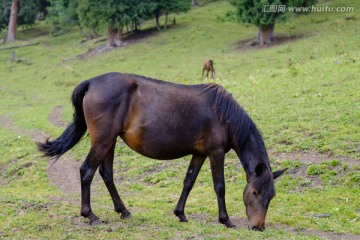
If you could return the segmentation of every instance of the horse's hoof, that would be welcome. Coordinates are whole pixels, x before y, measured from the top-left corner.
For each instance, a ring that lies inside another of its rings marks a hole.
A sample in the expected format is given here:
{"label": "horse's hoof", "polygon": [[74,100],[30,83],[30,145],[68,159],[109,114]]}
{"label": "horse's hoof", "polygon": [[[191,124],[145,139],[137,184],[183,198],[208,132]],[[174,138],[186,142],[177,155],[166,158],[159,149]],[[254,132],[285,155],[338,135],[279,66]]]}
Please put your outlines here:
{"label": "horse's hoof", "polygon": [[180,212],[176,210],[175,209],[174,214],[179,218],[180,222],[188,222],[187,218],[186,217],[183,212]]}
{"label": "horse's hoof", "polygon": [[226,227],[229,228],[236,228],[236,225],[230,222],[230,224],[226,224]]}
{"label": "horse's hoof", "polygon": [[178,216],[181,223],[182,222],[188,222],[187,218],[183,215],[184,216]]}
{"label": "horse's hoof", "polygon": [[90,226],[94,226],[101,225],[102,224],[101,220],[98,219],[92,222],[90,222]]}
{"label": "horse's hoof", "polygon": [[129,213],[125,213],[120,215],[122,216],[119,218],[124,219],[132,219],[132,215]]}
{"label": "horse's hoof", "polygon": [[236,228],[236,225],[234,224],[228,219],[228,220],[221,222],[223,224],[228,228]]}

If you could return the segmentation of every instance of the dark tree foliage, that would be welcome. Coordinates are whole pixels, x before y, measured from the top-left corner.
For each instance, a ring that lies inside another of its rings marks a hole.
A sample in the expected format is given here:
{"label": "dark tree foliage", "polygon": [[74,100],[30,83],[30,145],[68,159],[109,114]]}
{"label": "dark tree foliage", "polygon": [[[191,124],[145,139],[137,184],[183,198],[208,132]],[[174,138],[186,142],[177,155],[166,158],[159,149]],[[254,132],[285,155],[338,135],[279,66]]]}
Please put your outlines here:
{"label": "dark tree foliage", "polygon": [[39,0],[39,17],[41,20],[45,18],[48,14],[48,7],[50,7],[50,0]]}
{"label": "dark tree foliage", "polygon": [[[78,0],[78,5],[77,12],[79,17],[80,25],[89,31],[95,31],[103,29],[107,29],[108,43],[111,46],[116,46],[121,44],[124,28],[136,31],[141,22],[155,16],[158,29],[160,30],[159,18],[162,14],[166,16],[171,13],[178,13],[188,11],[191,6],[191,0],[114,0]],[[166,20],[165,22],[165,28],[166,26]]]}
{"label": "dark tree foliage", "polygon": [[51,34],[56,36],[65,33],[70,30],[73,26],[77,25],[79,21],[78,20],[77,9],[78,1],[74,0],[50,0],[50,5],[47,9],[50,21],[51,21],[52,25],[50,31]]}
{"label": "dark tree foliage", "polygon": [[[39,13],[40,7],[40,0],[19,0],[19,7],[17,21],[17,26],[31,26],[36,22],[38,13]],[[8,27],[10,17],[12,0],[0,0],[1,5],[0,6],[0,30],[1,30]]]}
{"label": "dark tree foliage", "polygon": [[191,7],[191,0],[159,0],[157,1],[152,1],[153,13],[155,17],[156,21],[156,25],[159,31],[160,31],[160,26],[159,19],[161,15],[165,15],[165,23],[164,27],[166,30],[167,22],[167,18],[168,14],[173,13],[179,13],[188,11]]}
{"label": "dark tree foliage", "polygon": [[274,28],[276,21],[286,20],[290,16],[295,14],[288,11],[288,7],[305,7],[313,5],[318,1],[316,0],[251,0],[230,0],[230,3],[236,6],[236,13],[238,18],[241,22],[248,23],[256,25],[259,29],[259,33],[256,41],[261,45],[268,44],[272,41]]}

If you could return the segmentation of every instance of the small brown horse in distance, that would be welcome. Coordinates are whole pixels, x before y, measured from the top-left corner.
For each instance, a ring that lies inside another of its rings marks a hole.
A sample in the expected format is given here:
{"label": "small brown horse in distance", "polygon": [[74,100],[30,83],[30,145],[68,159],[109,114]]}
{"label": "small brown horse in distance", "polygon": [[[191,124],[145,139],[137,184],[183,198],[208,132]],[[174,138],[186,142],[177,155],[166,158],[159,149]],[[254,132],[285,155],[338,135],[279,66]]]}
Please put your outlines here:
{"label": "small brown horse in distance", "polygon": [[208,80],[208,77],[210,71],[211,73],[211,79],[214,79],[215,75],[215,70],[213,65],[213,61],[211,60],[206,60],[203,64],[202,78],[202,80],[204,76],[204,72],[207,71],[206,76],[206,80]]}
{"label": "small brown horse in distance", "polygon": [[250,222],[249,228],[255,230],[263,230],[265,226],[265,217],[270,201],[275,195],[275,189],[273,180],[282,174],[284,170],[272,173],[268,157],[262,137],[256,126],[244,110],[223,87],[215,84],[185,85],[176,84],[135,75],[116,73],[108,73],[85,81],[79,84],[75,89],[72,95],[72,101],[75,111],[73,117],[73,121],[57,139],[43,143],[38,143],[39,150],[50,157],[58,158],[77,144],[87,130],[90,136],[91,146],[89,153],[80,169],[81,181],[81,215],[89,219],[91,225],[101,224],[99,218],[94,214],[90,205],[90,187],[94,174],[99,166],[99,171],[112,198],[115,211],[121,214],[122,218],[130,217],[130,213],[122,201],[114,184],[113,177],[113,170],[114,150],[117,137],[120,136],[128,146],[138,153],[153,159],[166,160],[174,159],[189,155],[193,155],[183,183],[183,189],[174,213],[182,222],[187,222],[184,211],[187,199],[205,159],[209,156],[215,192],[217,196],[219,215],[219,221],[228,227],[236,226],[230,221],[226,208],[225,201],[224,161],[225,155],[230,149],[234,149],[239,157],[246,173],[247,183],[243,196],[247,215]]}

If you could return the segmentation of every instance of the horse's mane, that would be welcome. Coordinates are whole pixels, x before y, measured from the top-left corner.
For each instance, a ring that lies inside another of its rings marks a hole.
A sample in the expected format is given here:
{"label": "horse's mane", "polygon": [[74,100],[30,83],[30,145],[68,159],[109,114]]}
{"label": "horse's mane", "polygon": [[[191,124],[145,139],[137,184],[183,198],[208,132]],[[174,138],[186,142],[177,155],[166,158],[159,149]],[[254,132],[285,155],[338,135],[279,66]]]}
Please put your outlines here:
{"label": "horse's mane", "polygon": [[257,129],[254,123],[243,108],[238,104],[231,94],[226,91],[222,86],[215,84],[206,84],[203,88],[203,93],[207,93],[210,105],[213,111],[217,113],[220,120],[222,122],[228,127],[232,145],[235,150],[241,150],[242,146],[252,130]]}
{"label": "horse's mane", "polygon": [[222,122],[228,127],[229,131],[230,138],[232,146],[236,152],[240,152],[244,146],[250,134],[254,136],[255,140],[258,144],[257,143],[259,154],[264,157],[261,157],[270,171],[270,166],[264,142],[261,134],[257,127],[250,117],[246,112],[237,102],[230,93],[225,90],[222,86],[215,84],[207,84],[203,85],[202,92],[207,93],[210,105],[217,114],[221,122]]}

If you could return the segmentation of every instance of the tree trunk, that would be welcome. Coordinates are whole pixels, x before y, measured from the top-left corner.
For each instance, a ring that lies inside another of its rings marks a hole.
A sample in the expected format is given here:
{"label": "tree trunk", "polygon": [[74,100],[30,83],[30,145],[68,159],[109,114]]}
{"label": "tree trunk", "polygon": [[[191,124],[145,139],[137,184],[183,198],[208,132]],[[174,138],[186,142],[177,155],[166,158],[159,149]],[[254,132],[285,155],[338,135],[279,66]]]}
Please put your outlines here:
{"label": "tree trunk", "polygon": [[192,0],[192,7],[195,7],[199,5],[196,0]]}
{"label": "tree trunk", "polygon": [[267,27],[261,28],[259,30],[259,45],[261,46],[266,44],[270,44],[270,28],[268,25]]}
{"label": "tree trunk", "polygon": [[253,42],[252,42],[251,46],[258,45],[270,44],[274,39],[274,35],[273,35],[275,27],[275,23],[272,24],[264,28],[259,28],[259,30],[257,36]]}
{"label": "tree trunk", "polygon": [[118,27],[116,34],[115,44],[116,46],[120,46],[122,42],[123,38],[123,31],[122,27]]}
{"label": "tree trunk", "polygon": [[271,42],[275,41],[274,40],[274,35],[273,35],[275,27],[275,21],[274,23],[270,25],[269,40]]}
{"label": "tree trunk", "polygon": [[16,39],[16,29],[17,23],[18,9],[19,5],[18,4],[18,0],[13,0],[12,2],[10,19],[8,27],[8,32],[7,36],[6,41],[7,42],[15,41]]}
{"label": "tree trunk", "polygon": [[107,36],[108,46],[111,47],[116,47],[115,40],[115,32],[113,28],[111,27],[109,27],[108,30]]}
{"label": "tree trunk", "polygon": [[168,29],[167,28],[168,15],[166,12],[165,17],[164,26],[164,30]]}
{"label": "tree trunk", "polygon": [[158,31],[161,31],[160,24],[159,24],[160,10],[156,10],[155,13],[156,22],[156,26]]}

